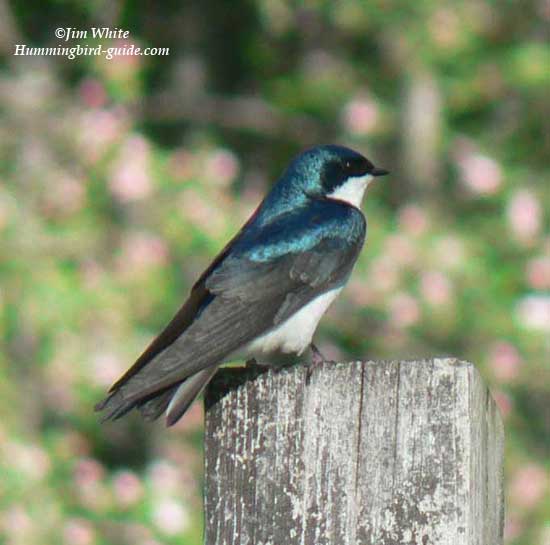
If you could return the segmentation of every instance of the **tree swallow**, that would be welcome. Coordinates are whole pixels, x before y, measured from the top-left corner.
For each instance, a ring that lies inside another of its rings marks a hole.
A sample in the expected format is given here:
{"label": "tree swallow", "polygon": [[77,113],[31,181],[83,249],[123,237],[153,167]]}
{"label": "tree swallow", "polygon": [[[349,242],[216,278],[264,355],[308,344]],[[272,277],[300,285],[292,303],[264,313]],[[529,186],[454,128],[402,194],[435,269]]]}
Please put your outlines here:
{"label": "tree swallow", "polygon": [[309,346],[319,321],[347,281],[363,245],[366,233],[366,220],[359,208],[366,188],[374,177],[385,175],[387,171],[376,167],[361,154],[341,146],[327,145],[309,149],[295,158],[244,226],[219,254],[194,285],[187,300],[172,320],[125,374],[112,386],[107,397],[95,409],[103,412],[103,420],[117,419],[136,407],[146,420],[154,420],[165,412],[167,425],[172,425],[182,416],[223,363],[240,357],[261,359],[275,353],[300,355]]}

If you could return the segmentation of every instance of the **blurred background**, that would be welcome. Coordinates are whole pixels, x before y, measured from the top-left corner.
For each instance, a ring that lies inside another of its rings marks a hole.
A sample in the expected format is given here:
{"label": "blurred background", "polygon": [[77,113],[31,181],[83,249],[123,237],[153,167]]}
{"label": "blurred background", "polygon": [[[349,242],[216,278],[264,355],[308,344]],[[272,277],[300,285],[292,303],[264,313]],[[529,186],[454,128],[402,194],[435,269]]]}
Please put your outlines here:
{"label": "blurred background", "polygon": [[[369,216],[368,240],[350,283],[316,334],[321,350],[333,359],[406,358],[452,355],[475,362],[498,402],[506,427],[506,544],[550,545],[550,0],[496,1],[311,1],[296,9],[290,0],[187,1],[173,2],[34,0],[0,3],[0,415],[0,542],[9,545],[201,544],[202,408],[200,403],[173,429],[143,423],[136,415],[101,426],[92,407],[177,310],[196,276],[245,220],[294,154],[311,145],[337,142],[357,149],[393,174],[371,187],[363,208]],[[56,27],[88,30],[95,26],[130,30],[128,40],[102,42],[109,45],[171,48],[166,56],[77,57],[13,56],[15,46],[97,45],[91,37],[63,42],[54,36]]]}

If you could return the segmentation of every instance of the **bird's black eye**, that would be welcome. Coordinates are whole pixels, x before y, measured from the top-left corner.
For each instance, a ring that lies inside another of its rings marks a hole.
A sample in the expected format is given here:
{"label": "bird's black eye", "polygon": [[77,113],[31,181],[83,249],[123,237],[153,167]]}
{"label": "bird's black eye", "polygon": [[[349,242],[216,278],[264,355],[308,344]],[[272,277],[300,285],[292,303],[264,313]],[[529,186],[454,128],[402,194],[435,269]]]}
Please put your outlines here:
{"label": "bird's black eye", "polygon": [[347,176],[361,176],[367,174],[374,167],[367,159],[363,158],[355,158],[353,159],[346,159],[343,163],[343,167],[344,171]]}

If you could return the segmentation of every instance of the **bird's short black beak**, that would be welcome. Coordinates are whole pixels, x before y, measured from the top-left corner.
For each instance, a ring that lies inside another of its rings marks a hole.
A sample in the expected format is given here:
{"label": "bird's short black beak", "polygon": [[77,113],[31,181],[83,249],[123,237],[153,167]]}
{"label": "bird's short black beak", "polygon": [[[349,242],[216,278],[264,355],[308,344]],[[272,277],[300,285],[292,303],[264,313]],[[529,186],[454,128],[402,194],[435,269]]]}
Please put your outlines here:
{"label": "bird's short black beak", "polygon": [[389,171],[380,168],[374,167],[370,172],[371,175],[376,177],[381,176],[383,176],[389,174]]}

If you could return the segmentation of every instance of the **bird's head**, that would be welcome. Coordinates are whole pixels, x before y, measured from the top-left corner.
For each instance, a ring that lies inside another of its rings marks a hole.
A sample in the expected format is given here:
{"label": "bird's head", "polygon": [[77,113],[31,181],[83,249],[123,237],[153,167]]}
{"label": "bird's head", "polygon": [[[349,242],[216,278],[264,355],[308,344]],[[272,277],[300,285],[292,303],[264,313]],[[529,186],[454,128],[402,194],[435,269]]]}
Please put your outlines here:
{"label": "bird's head", "polygon": [[308,149],[293,160],[284,178],[290,178],[293,184],[298,185],[302,191],[311,196],[338,199],[359,207],[368,184],[376,177],[385,175],[389,172],[376,167],[362,155],[346,147],[334,145],[326,145]]}

